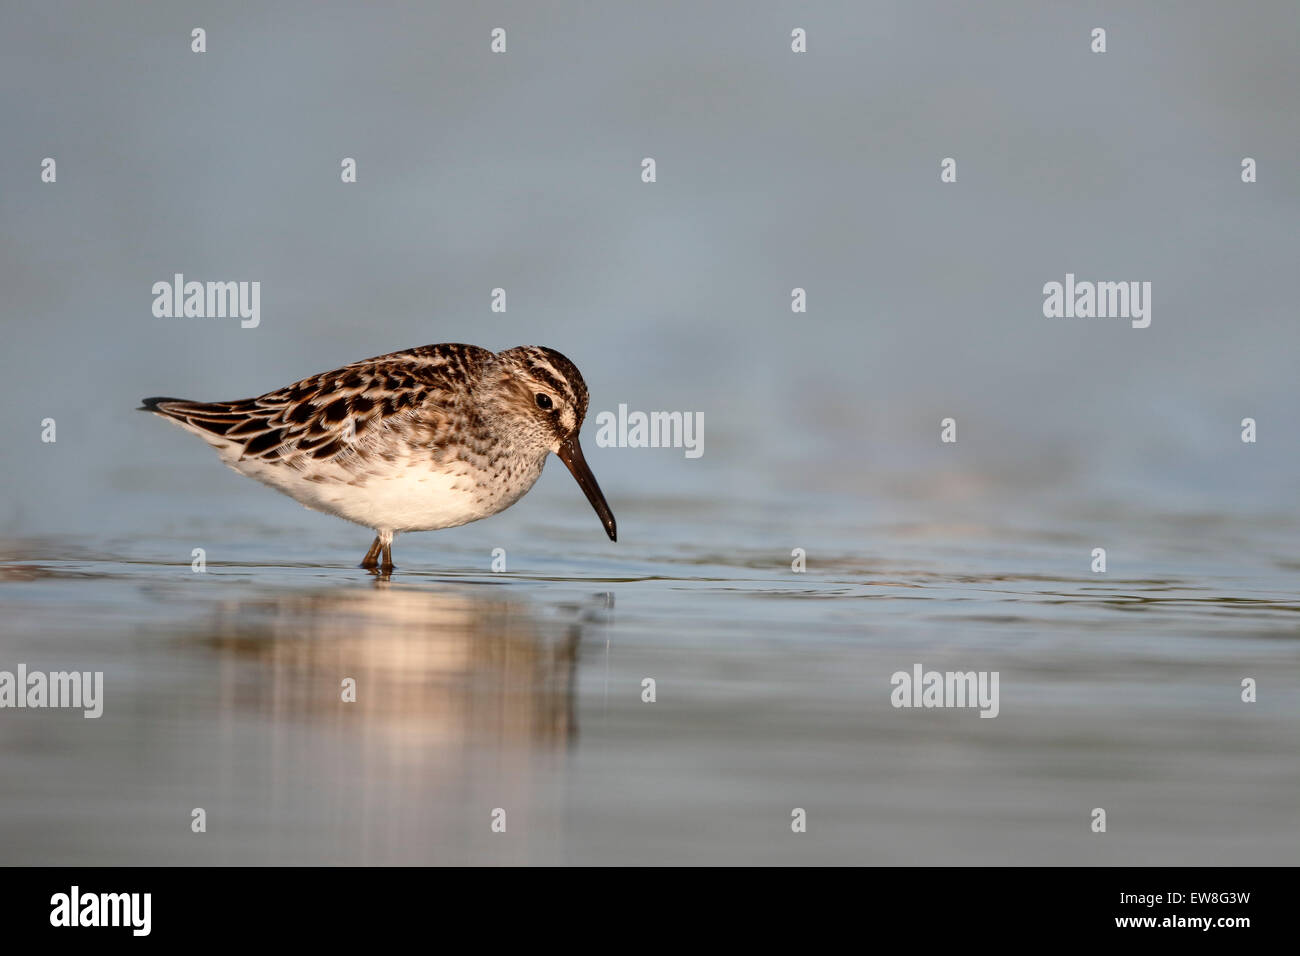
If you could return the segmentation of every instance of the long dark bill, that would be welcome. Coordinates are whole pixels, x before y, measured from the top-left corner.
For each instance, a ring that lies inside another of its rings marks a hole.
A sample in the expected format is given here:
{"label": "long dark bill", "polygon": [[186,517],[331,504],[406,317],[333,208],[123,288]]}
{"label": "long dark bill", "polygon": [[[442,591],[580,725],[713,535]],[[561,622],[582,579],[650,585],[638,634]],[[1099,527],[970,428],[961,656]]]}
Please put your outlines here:
{"label": "long dark bill", "polygon": [[587,464],[575,433],[563,442],[557,454],[576,480],[599,517],[611,541],[617,541],[615,518],[603,495],[595,478]]}

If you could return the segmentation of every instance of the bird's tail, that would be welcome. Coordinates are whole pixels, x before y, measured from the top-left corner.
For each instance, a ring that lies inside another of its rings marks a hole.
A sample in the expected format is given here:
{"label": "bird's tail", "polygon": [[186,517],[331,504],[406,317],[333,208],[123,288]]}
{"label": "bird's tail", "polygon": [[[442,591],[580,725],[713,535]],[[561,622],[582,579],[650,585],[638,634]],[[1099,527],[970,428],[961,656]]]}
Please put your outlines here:
{"label": "bird's tail", "polygon": [[185,405],[194,404],[185,400],[169,397],[150,397],[142,399],[142,405],[136,410],[142,410],[156,412],[160,414],[167,415],[171,414],[168,407],[173,404],[181,404]]}
{"label": "bird's tail", "polygon": [[155,413],[193,431],[222,436],[239,423],[248,419],[250,402],[228,402],[204,403],[169,397],[152,397],[142,399],[142,405],[137,409]]}

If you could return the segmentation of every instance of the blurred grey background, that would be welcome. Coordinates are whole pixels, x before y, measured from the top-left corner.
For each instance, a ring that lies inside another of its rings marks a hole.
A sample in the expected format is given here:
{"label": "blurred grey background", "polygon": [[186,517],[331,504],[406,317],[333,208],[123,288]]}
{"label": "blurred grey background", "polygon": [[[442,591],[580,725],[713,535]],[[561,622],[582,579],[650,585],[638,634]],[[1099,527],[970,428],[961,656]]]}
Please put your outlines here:
{"label": "blurred grey background", "polygon": [[[567,353],[586,374],[596,411],[618,407],[704,412],[705,456],[594,448],[589,416],[588,454],[611,499],[626,503],[722,488],[737,501],[806,503],[842,492],[841,508],[869,513],[873,494],[961,509],[1039,495],[1199,512],[1288,511],[1296,489],[1296,242],[1300,7],[1293,3],[890,3],[101,4],[8,1],[0,31],[0,285],[3,289],[4,533],[129,531],[174,517],[152,497],[182,484],[190,505],[312,528],[322,522],[216,468],[208,448],[132,410],[144,394],[212,400],[247,397],[362,357],[423,343],[546,344]],[[1041,287],[1070,271],[1081,278],[1153,282],[1153,324],[1143,331],[1113,319],[1044,319]],[[154,318],[151,285],[178,272],[197,280],[260,280],[262,325],[246,331],[235,320]],[[579,515],[586,507],[549,469],[537,495]],[[959,420],[960,458],[937,440],[943,416]],[[1241,445],[1239,421],[1258,419],[1259,444]],[[358,159],[359,183],[340,183],[341,158]],[[489,52],[490,29],[508,30],[508,53]],[[1240,182],[1242,157],[1258,160],[1259,183]],[[58,444],[39,442],[42,418],[57,419]],[[808,314],[791,314],[790,290],[807,289]],[[957,159],[958,183],[940,184],[939,162]],[[58,184],[39,181],[44,156],[58,160]],[[1094,26],[1108,30],[1108,53],[1089,52]],[[790,52],[791,28],[807,30],[809,53]],[[508,313],[489,311],[492,288],[507,289]],[[658,183],[640,182],[644,156],[658,161]],[[194,26],[207,29],[207,53],[190,52]]]}

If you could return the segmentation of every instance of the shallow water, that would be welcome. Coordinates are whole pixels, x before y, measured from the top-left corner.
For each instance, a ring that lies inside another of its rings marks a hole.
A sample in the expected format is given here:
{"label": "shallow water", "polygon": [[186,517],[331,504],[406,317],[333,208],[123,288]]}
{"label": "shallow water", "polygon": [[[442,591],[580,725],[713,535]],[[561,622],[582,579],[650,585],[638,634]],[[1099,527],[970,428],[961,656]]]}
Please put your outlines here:
{"label": "shallow water", "polygon": [[[398,538],[398,571],[385,581],[354,568],[366,534],[310,515],[296,537],[256,537],[221,527],[100,550],[63,539],[7,542],[0,570],[5,659],[41,669],[104,670],[105,715],[90,721],[71,711],[8,711],[0,725],[0,855],[5,863],[940,863],[1149,864],[1294,863],[1298,846],[1296,731],[1300,713],[1296,573],[1282,546],[1294,532],[1284,520],[1230,523],[1169,514],[1144,526],[1130,515],[1109,530],[1147,544],[1140,566],[1091,574],[1088,542],[1074,532],[923,521],[855,526],[800,514],[787,516],[816,540],[801,574],[777,547],[733,547],[744,503],[718,503],[687,546],[655,515],[708,511],[703,502],[627,504],[620,515],[623,541],[611,546],[579,502],[528,514],[529,538],[496,574],[476,536],[449,532]],[[918,664],[937,670],[998,670],[1000,715],[982,720],[974,710],[892,708],[890,675]],[[210,564],[199,574],[187,561],[194,540],[206,542]],[[1241,678],[1259,680],[1258,703],[1240,702]],[[1092,808],[1107,809],[1108,833],[1089,832]],[[207,833],[189,831],[193,807],[206,809]],[[357,679],[357,702],[339,700],[344,677]],[[807,811],[807,833],[791,833],[793,808]],[[641,701],[645,677],[656,680],[656,702]],[[506,810],[506,833],[490,829],[497,808]]]}

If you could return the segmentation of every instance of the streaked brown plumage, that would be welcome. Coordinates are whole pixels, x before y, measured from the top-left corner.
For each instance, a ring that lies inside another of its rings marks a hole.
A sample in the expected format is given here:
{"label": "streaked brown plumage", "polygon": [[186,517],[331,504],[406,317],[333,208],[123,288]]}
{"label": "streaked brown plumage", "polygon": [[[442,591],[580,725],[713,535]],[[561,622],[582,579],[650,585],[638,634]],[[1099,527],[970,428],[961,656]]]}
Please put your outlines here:
{"label": "streaked brown plumage", "polygon": [[396,533],[456,526],[505,510],[533,486],[549,453],[557,453],[577,479],[614,541],[615,521],[583,457],[577,437],[589,403],[587,389],[577,368],[559,352],[540,346],[524,346],[497,353],[470,345],[442,343],[386,354],[314,376],[256,398],[227,402],[202,403],[170,398],[146,398],[142,406],[205,438],[232,468],[288,494],[305,505],[373,528],[377,534],[362,566],[391,568],[391,539]]}

